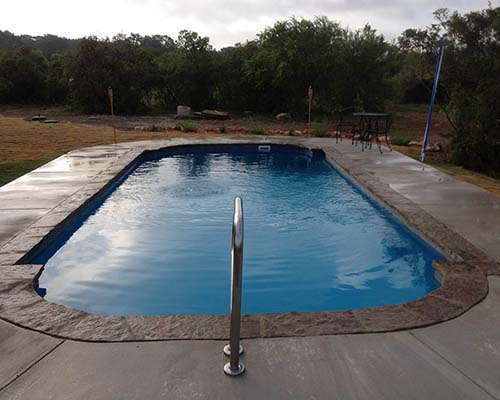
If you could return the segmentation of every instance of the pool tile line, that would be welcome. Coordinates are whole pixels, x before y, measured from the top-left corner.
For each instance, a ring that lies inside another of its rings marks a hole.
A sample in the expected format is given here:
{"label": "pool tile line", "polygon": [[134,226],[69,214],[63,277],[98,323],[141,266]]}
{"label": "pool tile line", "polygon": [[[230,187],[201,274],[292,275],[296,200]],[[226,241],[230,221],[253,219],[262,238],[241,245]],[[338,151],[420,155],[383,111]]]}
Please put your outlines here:
{"label": "pool tile line", "polygon": [[450,255],[450,261],[435,263],[435,267],[442,279],[443,285],[419,300],[405,304],[341,312],[300,312],[273,314],[245,315],[242,320],[242,338],[253,338],[385,332],[427,326],[448,320],[461,315],[483,299],[488,291],[487,274],[499,274],[499,265],[480,250],[406,198],[378,180],[374,175],[341,153],[330,139],[273,137],[257,138],[238,138],[177,139],[119,144],[120,151],[113,151],[113,146],[84,149],[69,153],[66,158],[76,153],[80,159],[87,153],[94,156],[100,152],[115,159],[105,168],[96,172],[92,178],[38,219],[28,228],[0,247],[0,318],[20,326],[61,338],[98,342],[145,341],[180,339],[226,339],[229,328],[228,316],[192,315],[178,315],[151,317],[119,317],[96,315],[47,302],[35,292],[34,285],[44,266],[38,265],[13,265],[28,262],[33,251],[45,245],[91,201],[109,187],[144,152],[185,145],[264,144],[291,145],[324,151],[328,159],[348,173],[352,179],[394,211],[405,221]]}

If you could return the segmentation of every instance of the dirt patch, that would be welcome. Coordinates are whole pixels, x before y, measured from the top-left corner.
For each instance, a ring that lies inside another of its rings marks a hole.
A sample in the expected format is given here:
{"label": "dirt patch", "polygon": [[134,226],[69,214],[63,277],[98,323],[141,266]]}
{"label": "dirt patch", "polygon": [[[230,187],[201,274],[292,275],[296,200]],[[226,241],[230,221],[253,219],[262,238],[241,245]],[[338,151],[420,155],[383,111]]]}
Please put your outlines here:
{"label": "dirt patch", "polygon": [[[424,135],[427,118],[427,112],[415,111],[397,111],[395,115],[395,119],[392,127],[391,136],[409,140],[422,140]],[[429,140],[431,142],[440,142],[445,148],[449,143],[453,132],[453,128],[443,111],[434,111],[432,119]]]}

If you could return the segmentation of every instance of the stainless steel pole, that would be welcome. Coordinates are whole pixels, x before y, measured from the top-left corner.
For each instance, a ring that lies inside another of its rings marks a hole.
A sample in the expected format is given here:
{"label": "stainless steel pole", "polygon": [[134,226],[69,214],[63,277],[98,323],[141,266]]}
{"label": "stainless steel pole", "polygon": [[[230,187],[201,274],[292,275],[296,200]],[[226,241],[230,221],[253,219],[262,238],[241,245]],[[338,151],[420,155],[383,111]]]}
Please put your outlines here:
{"label": "stainless steel pole", "polygon": [[[243,353],[243,348],[240,344],[241,301],[242,279],[243,247],[243,203],[241,197],[236,197],[234,201],[233,227],[232,234],[231,272],[231,306],[230,329],[230,343],[224,349],[224,353],[230,357],[230,362],[224,366],[224,371],[227,375],[232,376],[241,375],[245,370],[245,365],[239,360],[239,356]],[[233,352],[232,349],[239,349]]]}

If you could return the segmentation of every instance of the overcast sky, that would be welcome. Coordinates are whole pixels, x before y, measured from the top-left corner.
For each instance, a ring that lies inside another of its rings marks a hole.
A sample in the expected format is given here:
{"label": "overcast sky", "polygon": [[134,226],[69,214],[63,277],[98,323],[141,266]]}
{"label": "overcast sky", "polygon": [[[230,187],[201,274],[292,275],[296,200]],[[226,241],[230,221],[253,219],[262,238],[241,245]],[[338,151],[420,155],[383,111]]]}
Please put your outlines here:
{"label": "overcast sky", "polygon": [[[184,29],[193,30],[204,36],[209,36],[213,45],[218,48],[251,39],[264,28],[273,24],[276,20],[285,19],[292,16],[310,18],[323,15],[352,28],[358,28],[368,22],[389,39],[396,37],[404,29],[410,27],[424,27],[432,22],[432,13],[435,9],[443,7],[464,12],[488,7],[488,0],[287,0],[85,0],[2,0],[0,11],[0,30],[8,30],[17,34],[39,35],[49,33],[74,38],[91,35],[103,36],[113,36],[117,33],[164,34],[176,38],[179,30]],[[492,0],[492,6],[500,6],[500,0]]]}

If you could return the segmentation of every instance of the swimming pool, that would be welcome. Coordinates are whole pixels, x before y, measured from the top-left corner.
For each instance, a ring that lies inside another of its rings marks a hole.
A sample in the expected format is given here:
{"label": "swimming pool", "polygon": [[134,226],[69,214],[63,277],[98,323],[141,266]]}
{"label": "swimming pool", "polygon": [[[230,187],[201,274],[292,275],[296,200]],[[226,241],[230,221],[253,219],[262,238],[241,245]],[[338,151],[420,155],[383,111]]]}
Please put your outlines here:
{"label": "swimming pool", "polygon": [[268,151],[260,151],[258,146],[206,147],[175,148],[146,156],[114,187],[31,262],[46,264],[39,281],[38,292],[52,302],[95,313],[114,315],[225,314],[229,309],[231,221],[234,195],[243,197],[245,204],[245,242],[243,288],[243,313],[258,313],[301,311],[344,310],[403,303],[420,298],[438,286],[431,261],[444,258],[441,254],[411,231],[386,209],[365,195],[319,153],[297,148],[274,146]]}

